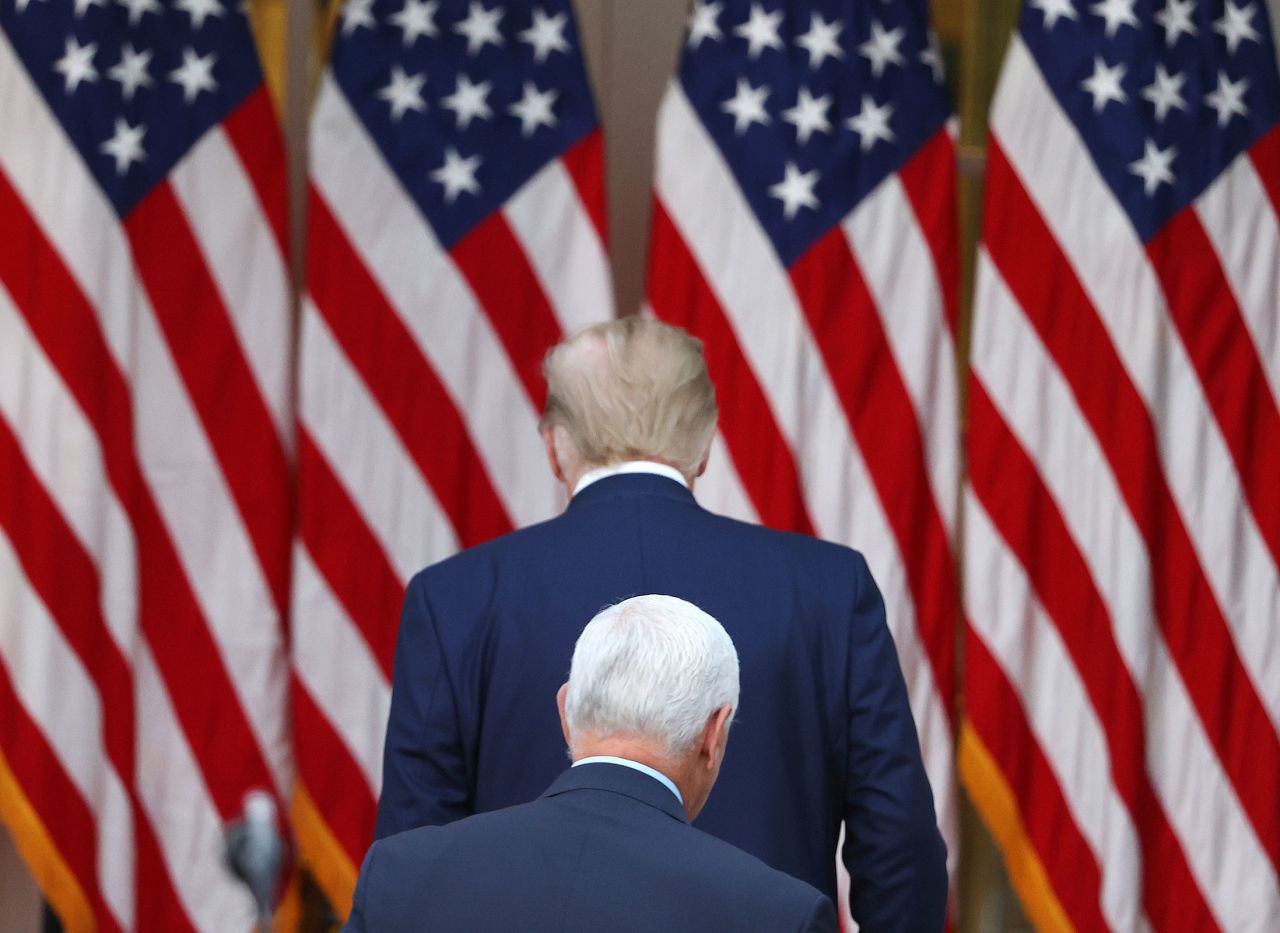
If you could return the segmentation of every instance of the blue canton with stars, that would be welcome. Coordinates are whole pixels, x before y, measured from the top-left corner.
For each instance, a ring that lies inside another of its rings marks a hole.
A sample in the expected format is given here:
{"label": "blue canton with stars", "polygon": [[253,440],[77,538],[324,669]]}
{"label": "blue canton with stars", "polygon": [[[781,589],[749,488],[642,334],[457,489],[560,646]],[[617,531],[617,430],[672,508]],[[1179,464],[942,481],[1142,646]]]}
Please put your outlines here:
{"label": "blue canton with stars", "polygon": [[919,147],[943,126],[951,113],[937,45],[929,30],[926,0],[754,0],[694,0],[679,78],[686,94],[720,150],[783,262],[789,266],[890,174],[900,169]]}
{"label": "blue canton with stars", "polygon": [[1239,155],[1275,125],[1280,115],[1280,87],[1266,0],[1026,0],[1019,31],[1063,109],[1076,126],[1102,174],[1144,241],[1151,239],[1171,217],[1192,202]]}
{"label": "blue canton with stars", "polygon": [[343,8],[331,66],[336,80],[376,144],[445,247],[450,248],[501,205],[547,162],[558,157],[597,125],[569,0],[544,0],[534,3],[505,0],[347,0]]}
{"label": "blue canton with stars", "polygon": [[232,112],[262,81],[251,33],[241,8],[215,0],[0,0],[0,25],[33,81],[119,215],[123,217],[164,177],[202,135]]}

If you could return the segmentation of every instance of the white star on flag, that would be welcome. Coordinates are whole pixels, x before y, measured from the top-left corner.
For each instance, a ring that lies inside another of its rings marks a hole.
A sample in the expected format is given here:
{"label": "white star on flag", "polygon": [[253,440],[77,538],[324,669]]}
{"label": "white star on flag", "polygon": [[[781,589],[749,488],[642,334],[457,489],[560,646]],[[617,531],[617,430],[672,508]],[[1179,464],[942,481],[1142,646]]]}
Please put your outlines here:
{"label": "white star on flag", "polygon": [[444,196],[446,203],[452,204],[460,193],[479,194],[482,190],[475,176],[482,160],[477,154],[463,159],[453,147],[448,147],[445,153],[445,162],[441,167],[430,173],[430,179],[444,186]]}
{"label": "white star on flag", "polygon": [[721,110],[734,116],[735,133],[740,136],[754,123],[767,124],[771,122],[770,118],[765,109],[764,103],[770,92],[767,85],[763,85],[759,88],[752,88],[746,78],[738,78],[735,96],[721,104]]}
{"label": "white star on flag", "polygon": [[783,17],[782,11],[766,13],[760,4],[752,3],[748,20],[736,27],[734,33],[747,41],[749,58],[757,59],[766,47],[781,50],[783,46],[778,30]]}
{"label": "white star on flag", "polygon": [[880,78],[888,64],[903,65],[904,61],[898,47],[906,34],[902,26],[886,32],[878,21],[872,20],[870,38],[858,46],[859,53],[870,61],[873,77]]}
{"label": "white star on flag", "polygon": [[879,139],[891,143],[897,138],[888,124],[894,109],[891,103],[887,101],[882,105],[877,105],[871,95],[865,93],[862,98],[862,107],[859,113],[847,120],[845,125],[859,135],[861,152],[869,151]]}
{"label": "white star on flag", "polygon": [[722,10],[722,3],[718,1],[709,3],[702,0],[695,0],[688,22],[688,38],[687,43],[689,48],[697,49],[705,38],[717,42],[724,37],[718,23],[718,18]]}
{"label": "white star on flag", "polygon": [[1043,12],[1043,26],[1046,31],[1052,31],[1059,19],[1064,18],[1078,21],[1078,15],[1071,0],[1030,0],[1030,6]]}
{"label": "white star on flag", "polygon": [[378,97],[390,104],[390,114],[393,121],[399,121],[407,110],[422,112],[427,108],[422,96],[422,89],[427,79],[425,73],[409,76],[400,65],[393,65],[389,84],[378,91]]}
{"label": "white star on flag", "polygon": [[1225,127],[1234,114],[1246,118],[1249,112],[1243,101],[1244,95],[1249,85],[1249,80],[1244,77],[1233,83],[1223,70],[1218,71],[1218,85],[1215,90],[1205,95],[1205,102],[1218,113],[1218,127]]}
{"label": "white star on flag", "polygon": [[944,78],[943,62],[936,33],[932,30],[928,31],[928,45],[920,52],[918,57],[919,61],[930,68],[935,82],[941,84]]}
{"label": "white star on flag", "polygon": [[567,13],[563,12],[549,17],[541,7],[535,7],[532,12],[532,25],[518,34],[518,38],[533,47],[535,63],[543,63],[552,52],[569,53],[571,47],[564,34],[567,23]]}
{"label": "white star on flag", "polygon": [[1226,0],[1224,15],[1213,23],[1213,30],[1225,38],[1229,54],[1234,55],[1242,41],[1247,40],[1258,42],[1261,38],[1252,24],[1254,12],[1254,4],[1250,3],[1243,7],[1236,7],[1232,0]]}
{"label": "white star on flag", "polygon": [[[439,35],[439,31],[434,18],[439,6],[438,0],[405,0],[404,7],[388,18],[390,22],[402,31],[402,45],[407,48],[413,45],[419,37],[433,38]],[[372,29],[375,25],[370,13],[369,24]]]}
{"label": "white star on flag", "polygon": [[477,55],[486,44],[502,46],[505,42],[497,26],[505,12],[500,6],[488,11],[480,2],[473,2],[469,5],[467,17],[454,26],[455,32],[466,37],[469,55]]}
{"label": "white star on flag", "polygon": [[170,73],[170,80],[182,86],[185,103],[190,104],[196,99],[201,91],[216,92],[218,85],[212,74],[213,67],[216,62],[216,54],[211,52],[205,56],[198,56],[191,47],[183,49],[183,62],[181,66]]}
{"label": "white star on flag", "polygon": [[540,92],[533,82],[528,81],[524,83],[522,98],[507,109],[520,120],[522,125],[522,135],[526,137],[531,136],[541,126],[554,127],[558,121],[553,112],[553,106],[560,93],[554,87]]}
{"label": "white star on flag", "polygon": [[474,85],[466,74],[459,74],[455,91],[444,98],[441,103],[445,108],[454,111],[459,129],[466,129],[474,118],[491,119],[492,112],[487,102],[487,97],[492,88],[492,82],[486,81]]}
{"label": "white star on flag", "polygon": [[29,4],[29,0],[15,0],[15,11],[20,14],[23,13]]}
{"label": "white star on flag", "polygon": [[92,83],[98,81],[99,73],[91,62],[97,50],[97,43],[90,43],[82,47],[73,36],[67,36],[64,46],[64,55],[55,62],[55,70],[64,76],[64,91],[69,94],[74,92],[82,82]]}
{"label": "white star on flag", "polygon": [[810,68],[815,70],[820,67],[827,58],[844,59],[844,51],[837,38],[844,27],[843,23],[836,21],[828,22],[819,14],[815,12],[811,16],[809,31],[796,39],[796,44],[808,51]]}
{"label": "white star on flag", "polygon": [[1123,90],[1121,82],[1126,72],[1125,66],[1121,63],[1111,66],[1107,65],[1101,56],[1095,56],[1094,70],[1091,76],[1081,83],[1081,87],[1093,96],[1093,110],[1099,114],[1110,100],[1123,104],[1127,102],[1127,96]]}
{"label": "white star on flag", "polygon": [[784,217],[789,220],[795,217],[801,207],[817,209],[821,203],[814,193],[814,188],[820,175],[816,169],[801,173],[794,162],[787,162],[783,180],[769,187],[768,193],[783,202]]}
{"label": "white star on flag", "polygon": [[[363,27],[371,29],[376,28],[376,22],[372,12],[373,0],[344,0],[340,9],[342,21],[341,33],[345,36],[353,33],[359,28]],[[392,16],[390,21],[395,22],[400,13]]]}
{"label": "white star on flag", "polygon": [[74,0],[74,15],[80,19],[91,6],[106,7],[106,0]]}
{"label": "white star on flag", "polygon": [[1199,33],[1192,19],[1195,4],[1195,0],[1167,0],[1166,5],[1162,10],[1155,13],[1154,18],[1155,22],[1164,28],[1166,35],[1166,47],[1173,47],[1183,33],[1193,37]]}
{"label": "white star on flag", "polygon": [[225,11],[218,0],[176,0],[175,6],[190,15],[192,28],[201,31],[208,16],[219,17],[225,16]]}
{"label": "white star on flag", "polygon": [[1157,63],[1153,82],[1142,89],[1141,96],[1153,104],[1157,122],[1163,123],[1170,109],[1176,108],[1187,111],[1187,105],[1181,91],[1186,79],[1185,73],[1170,75],[1162,64]]}
{"label": "white star on flag", "polygon": [[154,82],[147,70],[154,53],[150,50],[139,52],[134,49],[131,43],[126,42],[122,48],[120,61],[108,70],[108,76],[120,84],[123,97],[129,102],[139,88],[152,86]]}
{"label": "white star on flag", "polygon": [[1150,197],[1161,183],[1172,185],[1176,179],[1170,168],[1177,152],[1172,144],[1167,150],[1160,150],[1151,139],[1146,139],[1143,157],[1129,165],[1130,172],[1141,177],[1144,182],[1144,193]]}
{"label": "white star on flag", "polygon": [[815,99],[807,88],[801,87],[798,91],[797,102],[793,107],[783,112],[782,117],[784,121],[792,124],[796,129],[798,142],[803,145],[808,141],[813,132],[818,131],[830,134],[831,125],[826,114],[831,104],[832,96],[828,94]]}
{"label": "white star on flag", "polygon": [[1089,8],[1091,12],[1105,20],[1105,33],[1108,38],[1114,37],[1122,25],[1127,25],[1135,28],[1139,27],[1139,21],[1135,14],[1133,8],[1136,0],[1101,0]]}
{"label": "white star on flag", "polygon": [[116,0],[128,9],[128,21],[131,26],[136,26],[147,12],[158,15],[162,14],[162,8],[158,0]]}
{"label": "white star on flag", "polygon": [[146,132],[145,125],[131,127],[125,119],[117,117],[115,121],[114,134],[100,147],[100,151],[112,157],[115,161],[117,174],[123,176],[134,162],[145,160],[145,152],[142,146],[142,140]]}

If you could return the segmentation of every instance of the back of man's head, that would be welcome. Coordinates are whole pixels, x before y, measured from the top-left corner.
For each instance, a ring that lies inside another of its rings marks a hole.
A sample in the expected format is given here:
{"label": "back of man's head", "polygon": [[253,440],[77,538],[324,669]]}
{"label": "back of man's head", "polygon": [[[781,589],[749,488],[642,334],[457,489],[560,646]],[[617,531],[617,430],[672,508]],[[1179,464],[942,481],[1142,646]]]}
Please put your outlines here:
{"label": "back of man's head", "polygon": [[575,646],[565,700],[565,715],[575,758],[579,741],[586,735],[596,740],[617,737],[631,738],[651,745],[676,760],[697,744],[712,717],[723,708],[737,709],[739,694],[739,666],[735,646],[720,623],[695,605],[673,596],[647,595],[634,597],[602,610],[586,625]]}
{"label": "back of man's head", "polygon": [[629,460],[656,460],[670,464],[691,480],[701,471],[714,434],[718,411],[700,342],[681,329],[648,318],[630,316],[586,328],[550,351],[542,365],[549,392],[541,426],[554,432],[556,452],[564,469],[569,473]]}

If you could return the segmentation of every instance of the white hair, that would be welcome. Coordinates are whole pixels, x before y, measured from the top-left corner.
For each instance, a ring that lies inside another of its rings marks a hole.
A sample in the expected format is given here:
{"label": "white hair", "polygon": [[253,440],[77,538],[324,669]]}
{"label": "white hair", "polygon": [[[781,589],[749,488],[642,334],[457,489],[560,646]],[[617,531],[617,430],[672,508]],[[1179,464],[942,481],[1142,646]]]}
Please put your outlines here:
{"label": "white hair", "polygon": [[566,699],[566,714],[571,740],[585,732],[597,738],[619,735],[641,737],[661,744],[669,755],[680,756],[695,744],[713,713],[726,705],[736,710],[739,696],[739,663],[734,643],[718,621],[695,605],[670,595],[636,596],[602,610],[587,625],[578,640],[573,655]]}
{"label": "white hair", "polygon": [[689,478],[696,477],[710,449],[718,415],[714,388],[708,375],[701,342],[679,328],[648,318],[630,316],[588,327],[550,350],[542,367],[549,391],[541,426],[552,428],[560,464],[570,472],[629,460],[648,459],[667,462]]}

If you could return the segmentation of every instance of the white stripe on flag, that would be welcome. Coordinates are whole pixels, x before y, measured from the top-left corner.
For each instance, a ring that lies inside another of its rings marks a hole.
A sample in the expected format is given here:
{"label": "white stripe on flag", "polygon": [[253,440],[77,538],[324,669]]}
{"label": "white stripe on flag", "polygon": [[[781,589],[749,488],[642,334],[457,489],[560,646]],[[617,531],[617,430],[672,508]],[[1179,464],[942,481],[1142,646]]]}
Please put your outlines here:
{"label": "white stripe on flag", "polygon": [[[383,743],[390,707],[390,687],[362,636],[333,595],[305,548],[299,544],[294,549],[294,616],[308,623],[298,628],[293,650],[298,678],[358,764],[374,796],[380,791]],[[350,788],[352,794],[362,793],[360,788]]]}
{"label": "white stripe on flag", "polygon": [[547,163],[506,202],[502,211],[527,256],[565,334],[571,335],[587,325],[612,317],[612,292],[608,260],[599,236],[578,195],[577,190],[562,161],[557,159]]}
{"label": "white stripe on flag", "polygon": [[41,732],[79,794],[95,816],[99,839],[121,845],[120,852],[99,844],[96,852],[98,884],[116,921],[126,930],[132,927],[134,916],[134,862],[131,808],[121,780],[105,758],[103,747],[102,703],[91,678],[36,594],[30,589],[8,536],[0,529],[0,659],[23,707]]}
{"label": "white stripe on flag", "polygon": [[419,569],[456,551],[459,543],[447,516],[396,434],[339,347],[309,297],[303,301],[300,348],[304,361],[300,368],[299,418],[357,507],[365,523],[382,546],[402,585]]}
{"label": "white stripe on flag", "polygon": [[1110,756],[1102,727],[1056,628],[1047,620],[1016,557],[1008,551],[979,500],[969,494],[966,504],[966,591],[973,626],[1003,670],[1019,696],[1034,738],[1045,754],[1078,828],[1096,857],[1102,876],[1101,904],[1104,915],[1114,930],[1130,930],[1146,924],[1135,897],[1140,888],[1140,851],[1134,828],[1124,805],[1109,782]]}
{"label": "white stripe on flag", "polygon": [[1280,401],[1280,281],[1280,268],[1274,260],[1280,239],[1280,225],[1253,161],[1242,153],[1196,201],[1195,209],[1215,250],[1250,333],[1260,361],[1267,376],[1273,402]]}
{"label": "white stripe on flag", "polygon": [[291,397],[289,355],[281,351],[291,343],[290,303],[292,294],[284,259],[240,160],[221,126],[214,126],[171,171],[169,180],[201,249],[203,259],[218,286],[222,302],[280,437],[292,436],[292,415],[286,408]]}
{"label": "white stripe on flag", "polygon": [[920,426],[931,490],[949,537],[954,532],[959,463],[958,408],[958,380],[952,342],[946,326],[943,295],[933,271],[936,265],[899,177],[891,174],[849,214],[841,226],[879,312],[879,318],[913,407],[915,419]]}

